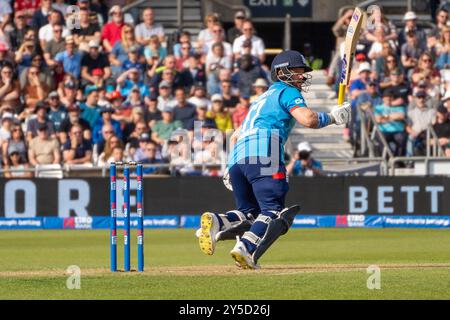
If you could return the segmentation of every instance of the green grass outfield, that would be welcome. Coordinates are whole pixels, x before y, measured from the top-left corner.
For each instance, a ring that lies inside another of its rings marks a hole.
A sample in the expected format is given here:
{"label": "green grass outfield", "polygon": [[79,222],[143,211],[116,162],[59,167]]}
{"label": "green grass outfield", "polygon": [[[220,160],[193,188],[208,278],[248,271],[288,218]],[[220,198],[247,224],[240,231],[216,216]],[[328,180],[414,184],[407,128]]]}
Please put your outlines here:
{"label": "green grass outfield", "polygon": [[[260,261],[263,268],[257,271],[237,269],[228,254],[235,242],[219,243],[215,256],[204,256],[198,248],[193,230],[157,230],[147,229],[145,237],[145,260],[146,271],[142,273],[109,273],[109,230],[81,231],[0,231],[0,299],[332,299],[450,299],[450,230],[412,229],[293,229],[276,243]],[[66,267],[77,264],[81,269],[81,290],[66,289]],[[368,275],[365,268],[373,264],[381,266],[381,290],[368,290],[366,284]],[[132,266],[136,267],[136,237],[132,236]],[[119,267],[124,264],[119,254]],[[119,236],[119,244],[123,244],[123,239]]]}

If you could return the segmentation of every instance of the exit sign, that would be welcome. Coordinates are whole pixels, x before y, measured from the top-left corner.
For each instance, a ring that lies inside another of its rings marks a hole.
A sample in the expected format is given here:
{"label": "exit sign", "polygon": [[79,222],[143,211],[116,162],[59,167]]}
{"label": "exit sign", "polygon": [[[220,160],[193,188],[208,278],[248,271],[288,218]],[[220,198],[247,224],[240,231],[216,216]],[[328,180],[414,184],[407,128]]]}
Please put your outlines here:
{"label": "exit sign", "polygon": [[302,17],[308,18],[312,16],[312,0],[244,0],[244,4],[248,7],[252,14],[252,17],[257,18],[285,17],[289,13],[293,18]]}

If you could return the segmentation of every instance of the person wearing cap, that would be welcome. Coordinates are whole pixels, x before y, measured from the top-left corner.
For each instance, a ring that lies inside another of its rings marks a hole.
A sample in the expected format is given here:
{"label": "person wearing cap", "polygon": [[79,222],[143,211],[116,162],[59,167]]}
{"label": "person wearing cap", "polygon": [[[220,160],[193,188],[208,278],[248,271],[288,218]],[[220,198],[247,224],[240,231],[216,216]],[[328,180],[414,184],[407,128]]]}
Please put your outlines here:
{"label": "person wearing cap", "polygon": [[412,11],[405,12],[403,19],[404,23],[404,27],[400,31],[398,37],[399,49],[407,42],[407,33],[411,33],[415,34],[417,41],[417,46],[421,48],[422,50],[426,50],[427,43],[427,39],[425,31],[417,26],[417,17],[416,13]]}
{"label": "person wearing cap", "polygon": [[59,132],[62,121],[67,118],[67,113],[66,109],[59,99],[59,95],[56,91],[52,91],[48,96],[48,101],[49,109],[47,115],[48,118],[52,123],[54,127],[56,132]]}
{"label": "person wearing cap", "polygon": [[436,114],[436,109],[428,108],[426,104],[427,94],[424,90],[418,90],[414,96],[416,103],[416,107],[407,111],[407,121],[406,132],[408,133],[407,152],[407,156],[422,156],[426,154],[426,131],[430,125],[431,125],[435,122]]}
{"label": "person wearing cap", "polygon": [[44,101],[39,101],[36,105],[35,113],[36,111],[36,117],[28,120],[27,125],[26,136],[28,143],[33,138],[38,135],[38,126],[41,124],[45,124],[48,131],[49,136],[56,137],[55,129],[52,122],[47,118],[48,104]]}
{"label": "person wearing cap", "polygon": [[[9,123],[12,121],[8,121],[10,126],[9,128],[0,128],[0,143],[3,156],[9,154],[13,151],[19,152],[19,157],[23,160],[27,160],[27,146],[20,122],[18,123]],[[6,165],[8,159],[5,157],[3,157],[3,165]],[[7,131],[5,129],[11,129]]]}
{"label": "person wearing cap", "polygon": [[28,157],[30,162],[32,166],[36,166],[42,164],[59,164],[61,160],[60,147],[58,140],[48,134],[48,126],[44,123],[40,123],[37,128],[37,136],[30,141],[29,140]]}
{"label": "person wearing cap", "polygon": [[411,93],[411,88],[409,84],[404,80],[404,76],[400,69],[395,69],[390,72],[389,77],[390,81],[389,85],[385,86],[385,90],[389,89],[393,93],[394,99],[391,104],[395,106],[401,105],[399,106],[407,106],[409,100],[408,98]]}
{"label": "person wearing cap", "polygon": [[355,104],[356,106],[361,108],[362,111],[371,110],[373,110],[373,107],[376,105],[382,104],[382,99],[378,89],[378,84],[374,81],[372,80],[367,84],[365,92],[361,93],[357,98]]}
{"label": "person wearing cap", "polygon": [[[89,8],[80,7],[79,14],[79,28],[74,28],[71,32],[73,36],[74,41],[79,48],[80,46],[80,50],[83,48],[88,48],[88,44],[90,40],[100,41],[101,35],[101,31],[99,25],[91,19],[90,14]],[[93,12],[95,19],[97,15]]]}
{"label": "person wearing cap", "polygon": [[139,162],[140,162],[146,157],[145,152],[145,151],[147,144],[151,142],[151,137],[149,133],[143,132],[138,138],[138,149],[137,147],[132,155],[133,160]]}
{"label": "person wearing cap", "polygon": [[139,78],[142,79],[144,78],[145,66],[141,61],[141,48],[137,46],[131,46],[129,49],[128,53],[128,57],[124,62],[123,60],[122,68],[121,72],[125,72],[133,68],[138,70],[139,74]]}
{"label": "person wearing cap", "polygon": [[[406,113],[404,106],[395,106],[391,103],[394,99],[394,92],[390,89],[385,89],[383,92],[383,103],[374,107],[374,115],[379,128],[390,148],[395,156],[404,156],[406,152],[406,146],[407,136],[405,128]],[[380,142],[381,149],[383,147]]]}
{"label": "person wearing cap", "polygon": [[65,50],[56,54],[54,58],[55,63],[62,63],[65,72],[72,75],[78,79],[81,73],[81,61],[84,55],[79,51],[75,50],[75,45],[74,40],[72,36],[68,36],[65,40]]}
{"label": "person wearing cap", "polygon": [[169,82],[165,81],[162,81],[159,85],[158,95],[157,99],[158,103],[157,104],[157,108],[161,111],[166,108],[168,108],[172,109],[176,106],[177,102],[174,98],[172,94],[172,87]]}
{"label": "person wearing cap", "polygon": [[102,31],[101,38],[103,46],[106,52],[111,52],[113,47],[117,41],[121,40],[121,31],[125,24],[122,10],[119,5],[114,5],[109,11],[109,15],[112,17],[111,21],[107,23],[103,26]]}
{"label": "person wearing cap", "polygon": [[69,138],[63,146],[63,157],[64,163],[69,164],[92,164],[92,145],[90,141],[83,138],[83,129],[80,124],[76,124],[71,127],[70,131]]}
{"label": "person wearing cap", "polygon": [[[247,220],[245,229],[239,232],[240,239],[230,253],[235,262],[244,269],[257,269],[259,259],[278,237],[287,232],[299,210],[299,206],[285,208],[285,198],[289,188],[286,178],[286,168],[284,162],[284,145],[296,122],[308,128],[322,128],[332,124],[343,125],[349,123],[351,110],[349,102],[332,108],[330,113],[318,113],[308,108],[301,93],[308,88],[311,77],[304,74],[313,70],[307,65],[302,53],[286,50],[277,55],[271,63],[271,77],[274,84],[255,101],[240,127],[231,138],[232,147],[227,159],[227,172],[224,176],[225,186],[233,191],[236,204],[236,209],[223,214],[206,212],[201,216],[202,227],[197,234],[201,251],[211,256],[214,252],[217,240],[221,238],[219,232],[225,232],[223,239],[235,238],[236,234],[231,237],[231,231],[227,234],[229,222]],[[267,220],[271,226],[269,229]]]}
{"label": "person wearing cap", "polygon": [[175,96],[176,104],[174,108],[173,107],[174,120],[178,120],[181,121],[184,129],[191,127],[196,115],[196,106],[191,103],[187,101],[185,92],[183,88],[177,88],[175,91]]}
{"label": "person wearing cap", "polygon": [[128,109],[139,108],[143,110],[144,106],[144,99],[141,95],[140,88],[136,85],[131,89],[130,93],[127,98],[123,103],[123,107],[124,109]]}
{"label": "person wearing cap", "polygon": [[[441,105],[437,110],[436,121],[433,128],[438,138],[438,143],[444,150],[446,157],[450,157],[450,113],[447,108]],[[430,143],[434,143],[434,139],[432,139]],[[449,95],[447,100],[450,99]]]}
{"label": "person wearing cap", "polygon": [[86,54],[84,54],[81,60],[81,76],[83,85],[95,84],[96,80],[92,75],[92,70],[99,68],[103,69],[103,73],[102,80],[107,83],[111,75],[111,70],[110,63],[107,57],[104,53],[99,51],[100,47],[99,43],[95,40],[91,40],[89,43],[89,52]]}
{"label": "person wearing cap", "polygon": [[152,8],[147,7],[143,10],[142,15],[142,23],[138,24],[135,29],[135,35],[137,40],[140,44],[145,46],[150,44],[150,40],[152,36],[157,36],[160,42],[165,42],[165,31],[162,25],[154,22],[154,13]]}
{"label": "person wearing cap", "polygon": [[105,106],[100,109],[101,118],[98,119],[92,131],[92,139],[94,144],[98,144],[100,141],[104,141],[103,130],[105,126],[111,127],[113,129],[113,133],[122,140],[122,134],[121,125],[119,121],[112,119],[112,115],[116,112],[111,106]]}
{"label": "person wearing cap", "polygon": [[80,117],[89,123],[89,126],[92,130],[97,122],[100,118],[100,109],[98,105],[99,95],[99,87],[92,85],[86,87],[85,92],[86,97],[86,101],[80,104],[81,113]]}
{"label": "person wearing cap", "polygon": [[268,83],[267,83],[266,79],[262,78],[258,78],[253,84],[252,86],[254,91],[254,93],[250,98],[250,103],[251,103],[257,99],[260,95],[267,91],[268,87]]}
{"label": "person wearing cap", "polygon": [[3,166],[4,172],[4,177],[9,179],[10,178],[29,178],[33,177],[33,171],[24,171],[30,168],[29,164],[27,163],[26,158],[22,158],[17,150],[11,149],[7,154],[6,161],[7,163]]}
{"label": "person wearing cap", "polygon": [[83,134],[84,138],[90,140],[92,135],[91,130],[89,123],[85,120],[80,118],[81,111],[79,106],[73,102],[72,104],[68,105],[67,108],[68,117],[63,120],[60,126],[59,139],[62,145],[67,141],[69,134],[71,127],[78,124],[83,128]]}
{"label": "person wearing cap", "polygon": [[323,167],[321,162],[317,160],[312,157],[312,152],[313,150],[311,146],[308,142],[302,142],[297,145],[297,150],[294,154],[291,161],[286,167],[286,171],[288,175],[299,176],[305,176],[309,177],[316,176],[323,176]]}
{"label": "person wearing cap", "polygon": [[173,132],[178,129],[182,129],[183,125],[181,121],[177,120],[173,121],[173,113],[172,108],[167,107],[162,110],[162,120],[156,122],[152,130],[151,139],[157,143],[161,146],[167,141],[169,140]]}
{"label": "person wearing cap", "polygon": [[254,28],[253,23],[249,20],[245,20],[242,25],[242,30],[243,34],[234,40],[233,45],[233,52],[235,60],[239,59],[243,53],[243,49],[242,46],[245,40],[250,39],[252,44],[252,49],[251,54],[259,59],[261,64],[264,63],[265,57],[265,52],[264,54],[265,47],[264,43],[262,39],[254,35]]}
{"label": "person wearing cap", "polygon": [[242,29],[243,23],[246,19],[246,15],[244,11],[242,10],[237,10],[234,16],[234,26],[227,30],[227,38],[228,42],[233,43],[235,39],[242,35]]}
{"label": "person wearing cap", "polygon": [[227,130],[233,130],[233,124],[230,113],[225,110],[223,103],[223,97],[219,94],[214,94],[211,98],[211,104],[212,102],[211,111],[207,111],[207,117],[213,119],[215,123],[217,128],[225,134]]}

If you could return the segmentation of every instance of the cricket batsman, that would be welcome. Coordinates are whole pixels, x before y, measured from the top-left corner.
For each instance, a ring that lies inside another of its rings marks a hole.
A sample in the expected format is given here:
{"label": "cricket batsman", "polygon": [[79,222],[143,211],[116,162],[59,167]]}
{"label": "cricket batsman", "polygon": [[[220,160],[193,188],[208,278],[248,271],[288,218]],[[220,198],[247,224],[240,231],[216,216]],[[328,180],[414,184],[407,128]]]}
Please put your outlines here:
{"label": "cricket batsman", "polygon": [[271,66],[271,77],[274,82],[266,92],[258,97],[252,104],[248,113],[240,128],[234,134],[235,142],[228,156],[227,173],[224,177],[224,184],[232,190],[237,209],[221,214],[206,212],[201,216],[201,228],[197,230],[200,248],[205,254],[213,255],[217,241],[239,239],[230,253],[238,266],[247,269],[256,269],[258,260],[277,239],[288,231],[300,209],[298,205],[285,208],[285,197],[289,189],[284,161],[284,145],[296,121],[305,127],[318,129],[334,124],[347,124],[351,118],[350,104],[346,103],[334,107],[330,113],[316,112],[308,108],[301,92],[306,92],[311,83],[311,68],[307,66],[304,56],[296,51],[283,51],[275,57]]}

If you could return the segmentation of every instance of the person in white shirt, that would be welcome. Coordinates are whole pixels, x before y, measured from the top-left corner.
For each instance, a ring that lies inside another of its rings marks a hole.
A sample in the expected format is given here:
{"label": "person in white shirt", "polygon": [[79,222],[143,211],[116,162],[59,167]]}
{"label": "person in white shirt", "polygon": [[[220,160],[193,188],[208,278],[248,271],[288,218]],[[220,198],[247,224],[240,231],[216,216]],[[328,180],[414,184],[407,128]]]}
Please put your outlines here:
{"label": "person in white shirt", "polygon": [[225,33],[220,23],[215,23],[212,30],[213,32],[213,40],[205,45],[205,53],[207,53],[207,57],[208,57],[213,55],[213,46],[217,43],[221,43],[223,47],[224,51],[224,55],[227,59],[232,60],[233,56],[233,52],[231,44],[225,41]]}
{"label": "person in white shirt", "polygon": [[250,39],[252,43],[252,49],[251,54],[259,59],[262,64],[265,59],[265,52],[264,54],[265,47],[264,43],[262,39],[254,35],[254,29],[253,24],[250,20],[246,20],[243,24],[243,29],[242,27],[243,35],[236,38],[233,44],[233,53],[235,57],[236,62],[242,55],[244,50],[242,46],[246,39]]}
{"label": "person in white shirt", "polygon": [[3,30],[4,30],[7,25],[10,21],[10,16],[12,12],[12,10],[9,0],[0,0],[0,29]]}
{"label": "person in white shirt", "polygon": [[137,42],[143,45],[147,45],[150,43],[150,39],[153,35],[157,35],[161,43],[165,43],[165,33],[164,29],[162,25],[154,22],[154,14],[152,8],[145,8],[142,15],[143,22],[137,25],[135,29],[135,34]]}
{"label": "person in white shirt", "polygon": [[216,13],[212,13],[205,16],[205,24],[207,28],[204,29],[200,31],[197,40],[198,44],[198,48],[204,48],[205,45],[209,45],[213,41],[214,37],[213,28],[215,23],[220,22]]}
{"label": "person in white shirt", "polygon": [[[49,15],[48,17],[50,22],[39,29],[39,38],[41,46],[41,48],[45,48],[47,42],[48,42],[54,38],[53,27],[56,24],[60,24],[62,23],[61,18],[61,16],[58,10],[53,9]],[[71,34],[70,33],[69,30],[65,27],[63,27],[62,37],[64,38]]]}

